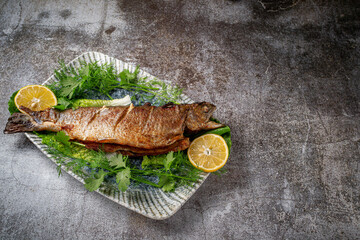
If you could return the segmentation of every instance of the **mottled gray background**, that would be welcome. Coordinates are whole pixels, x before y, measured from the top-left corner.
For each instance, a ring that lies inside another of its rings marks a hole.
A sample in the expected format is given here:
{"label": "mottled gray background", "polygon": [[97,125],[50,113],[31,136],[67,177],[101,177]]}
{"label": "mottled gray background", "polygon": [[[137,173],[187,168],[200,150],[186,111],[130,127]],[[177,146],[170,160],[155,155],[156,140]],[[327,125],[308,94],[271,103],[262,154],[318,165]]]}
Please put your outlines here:
{"label": "mottled gray background", "polygon": [[196,1],[144,0],[114,1],[110,0],[76,1],[11,1],[1,0],[0,5],[0,112],[0,125],[3,130],[8,117],[7,102],[12,92],[28,84],[40,84],[46,80],[57,66],[58,59],[69,61],[85,51],[98,51],[142,67],[146,71],[165,80],[169,80],[183,88],[185,93],[196,101],[209,101],[217,105],[216,116],[232,128],[233,138],[233,149],[226,168],[228,172],[221,177],[211,175],[197,193],[172,217],[163,221],[151,220],[116,204],[95,193],[88,193],[81,184],[67,174],[57,178],[56,166],[41,153],[23,134],[9,135],[0,134],[0,239],[29,239],[111,239],[115,238],[138,239],[360,239],[360,174],[359,170],[360,130],[360,50],[360,7],[358,1],[324,1],[270,0],[256,1],[200,0]]}

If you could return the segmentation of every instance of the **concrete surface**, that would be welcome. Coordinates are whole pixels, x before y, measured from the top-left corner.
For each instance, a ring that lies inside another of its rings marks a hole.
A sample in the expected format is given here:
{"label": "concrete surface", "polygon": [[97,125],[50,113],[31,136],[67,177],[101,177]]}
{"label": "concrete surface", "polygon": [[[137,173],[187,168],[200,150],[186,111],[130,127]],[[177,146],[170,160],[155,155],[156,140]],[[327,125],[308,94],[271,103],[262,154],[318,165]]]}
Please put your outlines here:
{"label": "concrete surface", "polygon": [[58,178],[56,168],[23,134],[9,135],[0,134],[0,239],[257,239],[360,239],[360,174],[359,170],[360,128],[360,28],[360,7],[358,1],[300,1],[292,0],[234,1],[220,0],[176,1],[162,0],[140,1],[114,1],[110,0],[90,1],[11,1],[1,0],[0,5],[0,112],[0,125],[3,129],[8,117],[7,102],[12,92],[28,84],[40,84],[51,75],[59,58],[68,61],[85,51],[98,51],[141,66],[145,70],[160,78],[169,80],[183,88],[185,93],[195,100],[210,101],[217,105],[216,116],[232,128],[234,146],[226,168],[228,172],[221,177],[212,175],[200,189],[181,210],[168,220],[154,221],[121,207],[97,194],[85,191],[82,185],[68,175]]}

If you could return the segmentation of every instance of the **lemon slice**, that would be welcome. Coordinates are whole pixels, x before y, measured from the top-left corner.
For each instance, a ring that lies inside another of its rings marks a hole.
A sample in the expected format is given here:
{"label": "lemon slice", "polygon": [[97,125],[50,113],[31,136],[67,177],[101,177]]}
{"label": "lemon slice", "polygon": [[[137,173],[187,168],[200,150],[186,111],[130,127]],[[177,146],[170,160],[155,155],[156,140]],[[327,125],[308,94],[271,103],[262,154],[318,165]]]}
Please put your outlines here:
{"label": "lemon slice", "polygon": [[198,169],[207,172],[213,172],[218,170],[224,166],[227,161],[229,154],[229,150],[225,140],[221,136],[214,134],[206,134],[199,137],[192,141],[188,150],[188,157],[192,165]]}
{"label": "lemon slice", "polygon": [[24,111],[20,109],[20,106],[23,106],[33,111],[39,111],[44,110],[47,108],[57,105],[57,99],[55,95],[51,90],[44,86],[40,85],[31,85],[21,88],[19,91],[16,95],[14,99],[15,104],[18,109],[22,112],[24,113]]}

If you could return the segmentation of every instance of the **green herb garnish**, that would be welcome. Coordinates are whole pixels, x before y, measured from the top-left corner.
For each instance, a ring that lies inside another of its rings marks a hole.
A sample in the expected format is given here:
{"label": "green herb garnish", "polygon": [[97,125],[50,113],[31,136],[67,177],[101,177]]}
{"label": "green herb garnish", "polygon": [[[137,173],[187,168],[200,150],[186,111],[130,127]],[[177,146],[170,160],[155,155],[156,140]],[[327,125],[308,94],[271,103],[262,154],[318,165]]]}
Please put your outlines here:
{"label": "green herb garnish", "polygon": [[[161,159],[165,167],[149,164],[143,168],[138,168],[130,162],[128,157],[118,154],[108,158],[105,153],[87,149],[82,146],[70,141],[67,135],[63,131],[56,133],[35,133],[43,139],[43,143],[49,146],[48,152],[54,157],[59,165],[58,170],[60,176],[61,172],[61,166],[65,166],[67,169],[71,169],[74,173],[85,178],[85,186],[89,191],[93,191],[99,188],[104,181],[106,176],[110,177],[115,176],[116,182],[120,191],[125,191],[130,184],[130,179],[137,183],[144,183],[158,188],[162,188],[165,191],[172,191],[177,187],[184,185],[191,185],[199,180],[201,171],[198,170],[190,164],[184,151],[148,157],[146,156],[143,158],[154,159],[158,158]],[[155,182],[145,179],[144,176],[156,176],[159,180]],[[90,168],[90,173],[85,172],[85,167]]]}
{"label": "green herb garnish", "polygon": [[85,179],[85,188],[89,190],[89,191],[93,191],[98,189],[103,182],[104,181],[104,177],[107,175],[106,172],[105,173],[103,169],[100,169],[98,173],[94,173],[91,177]]}
{"label": "green herb garnish", "polygon": [[15,103],[14,99],[16,95],[19,92],[17,91],[15,92],[11,95],[9,102],[8,100],[8,109],[11,115],[12,114],[16,112],[20,112],[16,106]]}
{"label": "green herb garnish", "polygon": [[118,74],[112,64],[104,64],[100,65],[96,62],[88,63],[84,62],[80,62],[80,66],[78,70],[71,66],[66,66],[63,61],[60,61],[60,69],[55,71],[55,78],[59,80],[47,86],[52,90],[58,99],[58,104],[55,108],[62,110],[76,106],[76,99],[88,99],[92,93],[98,93],[111,99],[111,92],[116,89],[119,88],[135,92],[137,94],[141,104],[153,100],[156,96],[156,100],[155,104],[160,105],[170,102],[178,103],[182,90],[177,87],[171,87],[162,82],[155,79],[139,78],[138,75],[140,71],[138,66],[132,74],[127,68]]}
{"label": "green herb garnish", "polygon": [[[90,191],[96,190],[107,183],[107,179],[112,178],[120,191],[125,191],[132,182],[136,184],[143,183],[167,191],[172,191],[179,186],[192,185],[201,178],[201,171],[192,166],[188,159],[186,151],[172,152],[155,156],[144,156],[140,167],[136,166],[128,157],[117,154],[108,158],[104,152],[86,149],[83,144],[71,141],[65,132],[52,133],[48,132],[35,133],[42,138],[42,142],[50,147],[46,150],[55,158],[58,165],[57,169],[60,176],[62,168],[69,169],[77,175],[85,178],[85,187]],[[100,65],[96,62],[90,63],[81,62],[78,69],[60,62],[61,68],[55,71],[57,81],[47,86],[57,95],[58,105],[54,107],[61,110],[72,108],[94,106],[113,103],[111,95],[112,91],[118,88],[128,90],[136,94],[136,98],[140,101],[139,105],[151,100],[156,105],[162,105],[168,102],[179,103],[182,90],[176,87],[170,87],[165,83],[154,79],[138,78],[139,68],[137,67],[133,73],[128,70],[117,73],[112,65],[106,64]],[[230,127],[225,127],[198,134],[214,133],[223,136],[230,149],[231,145]],[[11,97],[8,104],[10,113],[18,112],[14,102],[15,92]],[[96,100],[88,99],[96,93],[106,96],[111,100]]]}

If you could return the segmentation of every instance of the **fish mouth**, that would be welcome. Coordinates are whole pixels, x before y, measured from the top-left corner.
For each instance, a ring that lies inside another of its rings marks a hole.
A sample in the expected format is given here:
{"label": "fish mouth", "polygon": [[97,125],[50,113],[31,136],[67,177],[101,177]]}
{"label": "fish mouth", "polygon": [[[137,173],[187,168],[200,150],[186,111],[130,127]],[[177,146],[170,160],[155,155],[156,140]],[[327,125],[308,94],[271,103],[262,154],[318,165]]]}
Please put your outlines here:
{"label": "fish mouth", "polygon": [[213,114],[216,109],[216,107],[214,104],[206,102],[202,102],[198,104],[201,107],[202,111],[205,116],[205,122],[204,120],[205,125],[203,126],[203,130],[210,130],[226,126],[223,124],[221,124],[211,120]]}

